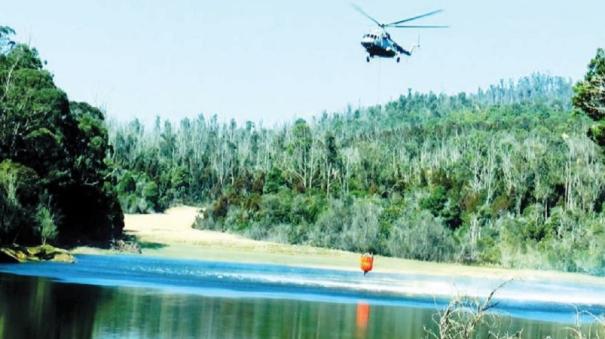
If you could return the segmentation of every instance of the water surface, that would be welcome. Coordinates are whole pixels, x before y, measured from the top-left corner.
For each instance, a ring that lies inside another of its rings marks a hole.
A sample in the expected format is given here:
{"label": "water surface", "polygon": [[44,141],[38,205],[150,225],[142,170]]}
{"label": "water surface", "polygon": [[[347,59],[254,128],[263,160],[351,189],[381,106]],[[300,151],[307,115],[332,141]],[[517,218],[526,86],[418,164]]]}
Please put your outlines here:
{"label": "water surface", "polygon": [[[427,331],[436,330],[435,313],[447,303],[447,299],[412,292],[443,284],[475,290],[479,293],[498,285],[501,281],[486,279],[448,278],[429,276],[386,274],[371,274],[366,277],[356,272],[278,266],[161,259],[138,256],[78,256],[78,265],[47,263],[19,265],[0,265],[0,333],[2,338],[139,338],[423,338]],[[496,315],[489,319],[500,332],[512,333],[522,329],[526,338],[567,337],[575,319],[576,307],[599,314],[605,309],[597,303],[600,293],[605,293],[604,287],[596,285],[566,286],[544,281],[513,281],[503,288],[502,295],[511,296],[517,291],[526,295],[537,295],[536,301],[526,302],[517,298],[501,298]],[[595,295],[594,302],[577,306],[541,301],[549,293],[566,294],[579,300]]]}

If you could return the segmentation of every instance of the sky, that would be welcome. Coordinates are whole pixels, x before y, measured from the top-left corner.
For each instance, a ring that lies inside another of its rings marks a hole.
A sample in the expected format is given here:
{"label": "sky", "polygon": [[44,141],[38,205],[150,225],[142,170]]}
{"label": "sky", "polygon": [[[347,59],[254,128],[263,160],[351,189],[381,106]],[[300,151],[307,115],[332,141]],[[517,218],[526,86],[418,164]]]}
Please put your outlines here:
{"label": "sky", "polygon": [[380,21],[389,22],[437,9],[445,9],[443,13],[414,22],[420,24],[451,25],[447,30],[390,30],[391,36],[405,48],[420,40],[421,48],[411,57],[398,64],[392,59],[373,60],[369,65],[359,39],[375,25],[352,9],[350,1],[225,0],[221,1],[194,0],[52,0],[0,0],[0,25],[9,25],[17,31],[16,40],[28,43],[37,48],[59,87],[63,88],[72,100],[85,101],[103,108],[111,118],[123,121],[138,118],[149,123],[156,115],[175,120],[200,114],[217,114],[220,120],[255,121],[268,125],[345,109],[349,105],[356,107],[383,103],[409,91],[457,93],[461,91],[473,91],[503,79],[514,79],[537,71],[579,80],[598,47],[605,47],[604,0],[563,1],[559,0],[457,1],[433,0],[358,0],[354,2]]}

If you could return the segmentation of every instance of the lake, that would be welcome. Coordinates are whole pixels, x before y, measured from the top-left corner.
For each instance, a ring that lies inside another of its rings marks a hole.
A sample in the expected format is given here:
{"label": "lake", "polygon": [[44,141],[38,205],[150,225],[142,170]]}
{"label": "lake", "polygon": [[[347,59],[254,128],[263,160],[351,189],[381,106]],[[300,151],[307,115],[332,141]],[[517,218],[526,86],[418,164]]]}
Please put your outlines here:
{"label": "lake", "polygon": [[[356,272],[283,266],[163,259],[140,256],[104,256],[80,255],[77,264],[39,263],[15,265],[0,264],[0,338],[327,338],[424,338],[427,332],[436,329],[435,315],[449,301],[436,290],[429,295],[420,291],[454,286],[462,292],[474,291],[484,296],[502,280],[376,273],[364,275]],[[605,312],[601,298],[605,295],[605,286],[595,285],[566,286],[544,281],[512,281],[502,288],[498,306],[489,321],[502,333],[512,333],[522,329],[525,338],[567,337],[576,318],[577,308],[599,315]],[[561,299],[577,301],[575,306],[555,302]],[[582,326],[587,329],[594,325],[585,317]]]}

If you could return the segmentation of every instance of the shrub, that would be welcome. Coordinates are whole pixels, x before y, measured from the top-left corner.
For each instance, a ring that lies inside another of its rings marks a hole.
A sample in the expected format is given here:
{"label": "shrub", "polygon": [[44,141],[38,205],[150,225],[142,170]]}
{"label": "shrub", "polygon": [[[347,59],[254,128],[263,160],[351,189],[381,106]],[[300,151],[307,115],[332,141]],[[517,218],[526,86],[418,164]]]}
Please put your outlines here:
{"label": "shrub", "polygon": [[31,226],[35,224],[33,217],[29,210],[33,210],[38,202],[38,179],[35,173],[32,169],[9,160],[4,160],[0,165],[0,243],[10,243],[19,240],[26,242],[35,242],[35,238],[33,230]]}
{"label": "shrub", "polygon": [[422,260],[430,260],[447,261],[452,260],[455,250],[455,245],[450,231],[437,219],[428,211],[424,210],[414,212],[408,209],[405,213],[394,225],[392,229],[386,245],[390,255],[394,256],[410,258]]}
{"label": "shrub", "polygon": [[331,200],[328,207],[324,212],[320,214],[315,224],[311,228],[311,230],[308,235],[308,243],[311,245],[323,247],[340,247],[340,237],[344,225],[350,223],[351,216],[349,207],[345,203],[343,200]]}
{"label": "shrub", "polygon": [[346,250],[364,252],[370,251],[375,252],[380,247],[378,243],[380,230],[379,217],[382,211],[381,207],[371,200],[357,199],[352,206],[349,215],[352,215],[343,226],[342,236],[340,237],[341,248]]}
{"label": "shrub", "polygon": [[58,230],[55,221],[55,217],[50,209],[45,206],[39,205],[36,213],[36,217],[38,224],[38,231],[43,245],[49,240],[54,241],[58,234]]}

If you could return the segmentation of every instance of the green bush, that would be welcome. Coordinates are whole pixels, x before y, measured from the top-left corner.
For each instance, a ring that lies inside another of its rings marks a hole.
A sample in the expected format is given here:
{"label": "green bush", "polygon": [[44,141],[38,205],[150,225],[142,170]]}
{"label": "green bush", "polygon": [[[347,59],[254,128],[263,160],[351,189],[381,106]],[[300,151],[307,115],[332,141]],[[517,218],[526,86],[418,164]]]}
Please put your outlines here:
{"label": "green bush", "polygon": [[455,244],[452,238],[451,233],[445,226],[428,211],[424,210],[416,211],[407,209],[403,216],[394,224],[389,238],[386,245],[390,255],[400,257],[430,261],[452,261],[455,255]]}
{"label": "green bush", "polygon": [[356,199],[350,207],[349,215],[351,217],[343,221],[342,231],[340,234],[339,247],[346,250],[358,252],[366,252],[370,251],[375,253],[379,251],[380,246],[379,242],[380,228],[379,219],[382,209],[377,203],[369,199]]}
{"label": "green bush", "polygon": [[56,238],[58,234],[58,230],[55,222],[55,218],[53,215],[51,210],[45,206],[40,205],[37,210],[36,217],[38,225],[38,232],[41,238],[42,244],[46,244],[48,240],[52,241]]}

